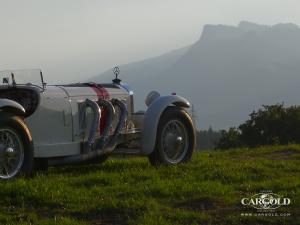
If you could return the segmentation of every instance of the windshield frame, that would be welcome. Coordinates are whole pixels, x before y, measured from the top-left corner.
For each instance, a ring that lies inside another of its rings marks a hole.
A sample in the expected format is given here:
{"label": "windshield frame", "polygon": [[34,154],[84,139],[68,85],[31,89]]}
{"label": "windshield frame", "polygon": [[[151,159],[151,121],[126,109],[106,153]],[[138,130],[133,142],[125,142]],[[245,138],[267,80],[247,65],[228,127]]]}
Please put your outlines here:
{"label": "windshield frame", "polygon": [[[10,70],[0,71],[0,76],[3,78],[2,83],[0,86],[3,85],[12,86],[16,87],[17,86],[34,86],[40,88],[41,88],[44,92],[46,84],[44,81],[43,74],[41,70],[39,69],[25,69],[21,70]],[[35,75],[36,73],[38,78],[39,76],[40,82],[39,82],[34,81],[33,83],[31,79],[30,81],[30,76]],[[26,82],[19,82],[18,80],[18,76],[22,78],[26,81],[27,75],[29,80],[26,84]],[[11,82],[10,80],[11,78]]]}

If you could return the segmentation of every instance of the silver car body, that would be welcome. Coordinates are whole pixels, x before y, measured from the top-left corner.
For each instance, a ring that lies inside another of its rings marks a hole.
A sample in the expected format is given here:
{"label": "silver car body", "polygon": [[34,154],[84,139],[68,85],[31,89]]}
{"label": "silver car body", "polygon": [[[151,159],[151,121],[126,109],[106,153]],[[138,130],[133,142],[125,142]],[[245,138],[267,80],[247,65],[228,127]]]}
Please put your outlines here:
{"label": "silver car body", "polygon": [[[92,121],[94,115],[92,110],[87,109],[84,122],[80,120],[80,109],[83,103],[88,99],[95,102],[101,99],[111,101],[116,98],[126,104],[127,108],[127,117],[122,132],[124,142],[132,136],[139,137],[135,139],[137,154],[149,155],[153,150],[155,145],[157,128],[160,117],[165,109],[171,105],[176,105],[183,108],[188,108],[190,104],[187,100],[177,95],[159,96],[150,103],[146,112],[134,112],[133,91],[128,84],[116,83],[106,84],[84,83],[80,83],[65,85],[47,85],[42,82],[41,86],[30,84],[4,84],[0,86],[0,110],[6,112],[12,112],[23,116],[26,124],[32,136],[34,147],[34,158],[41,158],[62,157],[82,154],[82,144],[88,139],[89,131]],[[115,108],[116,112],[109,134],[111,136],[117,125],[120,115],[119,109]],[[101,137],[101,128],[103,121],[101,118],[95,137],[96,140]],[[106,115],[101,109],[102,118]],[[124,146],[119,149],[124,149]]]}

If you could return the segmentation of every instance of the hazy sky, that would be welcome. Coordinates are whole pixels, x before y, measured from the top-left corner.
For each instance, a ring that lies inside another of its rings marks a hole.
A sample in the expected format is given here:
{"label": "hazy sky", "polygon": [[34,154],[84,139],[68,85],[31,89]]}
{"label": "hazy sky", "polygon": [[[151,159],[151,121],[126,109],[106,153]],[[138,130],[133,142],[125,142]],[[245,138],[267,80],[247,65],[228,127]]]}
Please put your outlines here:
{"label": "hazy sky", "polygon": [[28,68],[42,68],[47,81],[52,82],[75,81],[80,78],[93,76],[113,66],[157,55],[184,46],[191,44],[199,38],[204,24],[223,24],[236,25],[239,21],[244,20],[265,24],[271,24],[291,22],[300,25],[300,0],[150,0],[27,0],[0,0],[0,70]]}

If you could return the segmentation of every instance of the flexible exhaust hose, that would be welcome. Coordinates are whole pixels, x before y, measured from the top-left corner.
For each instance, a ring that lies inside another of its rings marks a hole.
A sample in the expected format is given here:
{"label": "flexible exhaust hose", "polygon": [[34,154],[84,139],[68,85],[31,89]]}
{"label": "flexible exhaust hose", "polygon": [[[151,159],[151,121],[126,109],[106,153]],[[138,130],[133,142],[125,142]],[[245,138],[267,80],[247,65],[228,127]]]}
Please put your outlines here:
{"label": "flexible exhaust hose", "polygon": [[127,107],[125,103],[117,99],[113,99],[112,102],[113,105],[119,107],[121,111],[121,114],[117,125],[115,129],[114,133],[107,144],[104,148],[97,150],[100,151],[102,155],[103,154],[108,153],[113,151],[118,143],[118,139],[121,133],[126,121],[128,110],[127,112]]}
{"label": "flexible exhaust hose", "polygon": [[122,130],[125,124],[125,123],[127,116],[128,110],[127,112],[127,107],[125,103],[117,99],[113,99],[112,103],[113,103],[114,106],[118,106],[120,108],[121,112],[120,118],[113,135],[111,139],[110,140],[109,145],[114,145],[118,138],[121,133]]}
{"label": "flexible exhaust hose", "polygon": [[[127,108],[126,104],[121,101],[117,99],[113,99],[112,101],[113,105],[118,105],[116,106],[120,107],[121,113],[119,121],[113,135],[105,147],[100,141],[95,145],[96,150],[92,151],[90,151],[87,153],[79,155],[72,156],[68,156],[63,158],[53,159],[49,160],[48,163],[50,166],[53,165],[59,165],[74,164],[83,162],[92,159],[96,157],[113,151],[118,143],[118,138],[122,131],[123,127],[124,127],[127,115]],[[109,132],[111,124],[110,122],[110,124],[106,124],[105,131],[107,128]],[[98,148],[98,147],[102,147],[103,148]]]}
{"label": "flexible exhaust hose", "polygon": [[109,101],[101,99],[99,99],[98,104],[103,107],[107,110],[107,114],[105,119],[105,123],[106,125],[104,129],[97,145],[96,144],[96,149],[102,149],[107,143],[109,139],[109,133],[112,123],[113,120],[115,116],[115,110],[113,106]]}
{"label": "flexible exhaust hose", "polygon": [[101,116],[101,110],[98,104],[95,102],[87,98],[81,108],[80,113],[80,121],[83,122],[85,118],[84,118],[86,114],[85,115],[86,110],[88,107],[91,108],[94,114],[94,116],[92,124],[90,128],[89,134],[87,142],[87,146],[89,150],[94,142],[94,138],[100,122]]}

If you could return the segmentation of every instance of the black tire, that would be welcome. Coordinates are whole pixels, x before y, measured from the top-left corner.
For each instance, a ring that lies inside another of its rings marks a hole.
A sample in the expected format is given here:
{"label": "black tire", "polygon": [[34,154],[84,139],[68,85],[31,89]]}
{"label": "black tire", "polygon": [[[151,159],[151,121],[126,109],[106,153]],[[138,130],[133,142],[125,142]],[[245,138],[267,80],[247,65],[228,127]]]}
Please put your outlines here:
{"label": "black tire", "polygon": [[[196,140],[195,129],[191,118],[188,113],[184,110],[178,107],[174,106],[169,106],[164,112],[161,117],[159,121],[156,138],[156,143],[154,151],[149,155],[149,162],[153,165],[167,164],[165,165],[183,163],[190,161],[192,157],[195,147]],[[168,134],[166,130],[168,128],[165,126],[171,126],[172,122],[173,124],[179,123],[175,126],[181,127],[183,135],[178,135],[178,132],[175,136],[172,132],[168,132],[175,137],[170,137],[174,139],[174,143],[172,142],[176,148],[182,148],[182,153],[175,153],[179,154],[178,158],[173,160],[169,159],[165,150],[163,139],[164,139],[163,135]],[[183,144],[182,143],[182,139],[186,139]],[[184,138],[180,137],[184,135]],[[180,142],[178,144],[178,138]]]}
{"label": "black tire", "polygon": [[[2,160],[2,166],[0,169],[0,180],[9,180],[21,176],[29,176],[32,174],[34,159],[33,160],[34,154],[32,138],[28,129],[25,123],[20,117],[6,113],[0,112],[0,134],[7,138],[0,137],[0,148],[1,148],[0,152]],[[10,157],[16,157],[16,155],[23,155],[17,159],[15,158],[17,165],[14,171],[14,167],[11,168],[12,172],[10,173],[11,177],[8,173],[8,162],[9,154],[11,154]],[[16,141],[17,147],[11,147],[12,151],[8,153],[8,150],[7,150],[13,141]],[[9,143],[6,142],[10,139]],[[16,148],[19,150],[14,150]],[[4,168],[6,164],[6,169]],[[23,152],[22,154],[19,152]]]}

